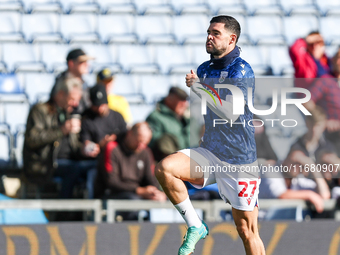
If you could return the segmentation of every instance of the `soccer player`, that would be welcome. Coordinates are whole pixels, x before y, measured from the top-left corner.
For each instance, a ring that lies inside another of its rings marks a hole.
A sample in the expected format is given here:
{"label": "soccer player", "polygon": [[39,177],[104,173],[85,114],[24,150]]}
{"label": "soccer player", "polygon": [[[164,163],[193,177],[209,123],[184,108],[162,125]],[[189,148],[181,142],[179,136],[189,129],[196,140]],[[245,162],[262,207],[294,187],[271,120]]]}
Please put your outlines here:
{"label": "soccer player", "polygon": [[[206,129],[200,147],[181,150],[163,159],[156,167],[155,174],[164,191],[188,225],[188,229],[182,245],[179,249],[178,255],[185,255],[192,254],[198,241],[206,237],[209,231],[207,225],[197,215],[188,196],[187,190],[183,181],[188,181],[196,187],[201,188],[213,183],[217,182],[220,195],[224,200],[232,205],[232,212],[236,227],[245,247],[246,254],[265,254],[264,247],[259,235],[257,222],[258,214],[258,192],[260,181],[257,170],[247,171],[243,169],[258,169],[254,133],[254,129],[251,124],[252,116],[246,101],[249,87],[254,92],[255,83],[254,74],[249,64],[240,57],[240,51],[236,44],[240,35],[240,26],[235,18],[228,16],[218,16],[212,18],[207,33],[206,50],[211,56],[211,60],[205,62],[199,66],[196,75],[193,70],[186,77],[186,85],[201,98],[206,100],[207,108],[204,116]],[[216,84],[232,84],[233,90],[241,90],[243,94],[234,95],[234,100],[241,99],[241,106],[244,110],[244,114],[233,114],[233,95],[230,89],[220,88],[217,93]],[[214,119],[223,119],[225,124],[214,125]],[[203,171],[210,167],[215,167],[217,171]],[[219,171],[223,166],[225,171]],[[208,90],[212,97],[207,94]]]}

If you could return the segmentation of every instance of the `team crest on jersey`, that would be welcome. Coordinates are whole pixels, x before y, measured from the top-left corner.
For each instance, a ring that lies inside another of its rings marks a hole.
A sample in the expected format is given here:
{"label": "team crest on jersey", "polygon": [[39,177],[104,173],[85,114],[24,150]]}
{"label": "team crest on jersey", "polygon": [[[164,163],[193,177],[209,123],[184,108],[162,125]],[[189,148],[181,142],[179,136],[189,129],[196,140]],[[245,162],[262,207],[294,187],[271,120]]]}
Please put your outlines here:
{"label": "team crest on jersey", "polygon": [[220,78],[219,77],[219,82],[222,83],[228,75],[228,72],[224,71],[221,71]]}

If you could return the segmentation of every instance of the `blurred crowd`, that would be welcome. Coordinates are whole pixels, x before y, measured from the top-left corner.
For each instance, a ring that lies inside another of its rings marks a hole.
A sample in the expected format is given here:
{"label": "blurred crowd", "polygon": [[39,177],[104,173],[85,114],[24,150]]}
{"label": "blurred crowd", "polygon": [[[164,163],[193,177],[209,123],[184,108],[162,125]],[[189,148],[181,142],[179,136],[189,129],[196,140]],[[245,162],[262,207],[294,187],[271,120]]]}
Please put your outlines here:
{"label": "blurred crowd", "polygon": [[[31,109],[27,121],[23,154],[25,179],[42,189],[54,182],[61,181],[59,198],[76,198],[75,187],[81,185],[85,191],[83,198],[120,199],[146,199],[164,201],[166,198],[153,174],[155,164],[166,156],[180,149],[189,148],[190,144],[190,119],[188,115],[188,93],[176,86],[171,87],[167,95],[158,102],[153,112],[143,122],[134,124],[128,102],[124,97],[113,94],[115,77],[109,68],[103,69],[97,75],[97,84],[86,84],[82,76],[88,72],[88,63],[93,57],[88,55],[81,49],[76,49],[69,52],[66,58],[68,69],[57,76],[48,101],[34,105]],[[313,114],[305,118],[308,131],[293,144],[286,159],[280,163],[277,158],[258,116],[254,116],[255,134],[259,164],[263,166],[293,166],[297,171],[268,173],[263,174],[260,189],[260,198],[299,199],[309,201],[314,216],[323,213],[325,199],[340,197],[340,179],[337,172],[336,164],[340,164],[340,51],[330,58],[325,55],[324,39],[318,32],[313,32],[304,38],[299,39],[288,49],[295,69],[295,86],[308,89],[311,93],[311,100],[303,105]],[[187,186],[191,199],[204,200],[220,199],[216,184],[198,191],[187,182]],[[127,220],[134,216],[126,214]]]}

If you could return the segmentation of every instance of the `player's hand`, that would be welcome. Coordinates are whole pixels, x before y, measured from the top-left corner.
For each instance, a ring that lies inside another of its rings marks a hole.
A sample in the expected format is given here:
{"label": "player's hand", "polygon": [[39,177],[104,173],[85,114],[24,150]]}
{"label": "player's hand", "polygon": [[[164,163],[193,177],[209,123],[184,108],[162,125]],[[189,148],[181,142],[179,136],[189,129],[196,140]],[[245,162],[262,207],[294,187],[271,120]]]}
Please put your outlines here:
{"label": "player's hand", "polygon": [[198,81],[198,77],[192,69],[191,72],[186,75],[186,85],[187,87],[191,87],[192,85]]}

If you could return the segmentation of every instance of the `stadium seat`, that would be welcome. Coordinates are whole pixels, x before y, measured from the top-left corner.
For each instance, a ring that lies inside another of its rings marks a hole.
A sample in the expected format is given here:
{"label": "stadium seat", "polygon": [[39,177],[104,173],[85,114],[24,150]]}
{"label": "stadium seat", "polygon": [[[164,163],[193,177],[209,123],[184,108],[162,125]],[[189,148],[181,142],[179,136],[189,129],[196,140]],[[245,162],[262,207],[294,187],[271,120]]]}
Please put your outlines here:
{"label": "stadium seat", "polygon": [[27,102],[27,95],[26,95],[24,86],[23,82],[20,82],[20,80],[18,76],[14,74],[1,74],[0,77],[0,105],[1,103],[14,102]]}
{"label": "stadium seat", "polygon": [[200,44],[205,43],[207,35],[207,29],[209,26],[209,21],[207,15],[183,15],[179,16],[174,16],[173,19],[174,29],[174,33],[178,42],[182,44]]}
{"label": "stadium seat", "polygon": [[209,6],[205,4],[204,0],[170,0],[170,3],[175,11],[179,14],[203,14],[210,15],[210,11]]}
{"label": "stadium seat", "polygon": [[23,82],[25,89],[25,91],[28,96],[30,104],[34,104],[37,103],[38,99],[42,97],[43,96],[49,95],[53,86],[55,82],[55,76],[54,74],[46,73],[28,73],[26,74],[17,74],[23,76]]}
{"label": "stadium seat", "polygon": [[21,17],[20,13],[10,12],[1,12],[0,19],[0,25],[1,23],[0,30],[0,42],[23,42],[24,40],[23,35],[21,32]]}
{"label": "stadium seat", "polygon": [[19,125],[16,130],[16,131],[14,135],[14,151],[16,163],[16,166],[20,168],[23,167],[23,149],[25,134],[26,129],[26,125]]}
{"label": "stadium seat", "polygon": [[135,75],[117,74],[115,77],[114,87],[112,93],[120,95],[138,94],[140,93],[139,88],[139,76]]}
{"label": "stadium seat", "polygon": [[227,13],[230,15],[234,16],[234,14],[237,14],[246,15],[246,9],[242,1],[243,0],[207,0],[207,3],[209,6],[213,15],[225,14]]}
{"label": "stadium seat", "polygon": [[316,4],[319,9],[319,10],[323,16],[339,15],[340,13],[340,9],[339,2],[336,0],[326,0],[328,1],[320,0],[315,0]]}
{"label": "stadium seat", "polygon": [[92,87],[93,86],[97,83],[97,73],[99,72],[94,72],[96,73],[89,73],[82,76],[83,79],[86,83],[88,87]]}
{"label": "stadium seat", "polygon": [[[186,91],[188,95],[190,92],[190,88],[186,86],[185,79],[185,74],[171,74],[173,75],[169,75],[168,78],[170,82],[169,82],[171,86],[177,86]],[[196,72],[198,66],[193,69]],[[188,73],[191,71],[189,70],[186,72]]]}
{"label": "stadium seat", "polygon": [[61,24],[60,26],[61,32],[66,41],[70,43],[97,43],[100,41],[98,35],[96,31],[97,21],[96,16],[92,14],[74,14],[70,15],[61,15]]}
{"label": "stadium seat", "polygon": [[284,34],[286,38],[288,45],[291,45],[296,39],[307,36],[310,32],[314,31],[319,30],[319,25],[317,17],[313,15],[303,15],[305,16],[300,16],[284,17],[283,21],[284,23]]}
{"label": "stadium seat", "polygon": [[308,14],[319,15],[319,12],[317,8],[314,4],[314,1],[312,0],[278,0],[282,6],[283,10],[285,11],[286,15],[303,15]]}
{"label": "stadium seat", "polygon": [[108,67],[113,71],[111,72],[117,73],[122,72],[122,68],[118,61],[116,49],[112,49],[112,48],[117,46],[111,46],[110,48],[105,45],[91,44],[85,44],[81,46],[80,47],[90,56],[95,57],[95,59],[90,61],[89,63],[89,67],[91,72],[98,72],[102,69],[106,67]]}
{"label": "stadium seat", "polygon": [[256,1],[250,0],[244,0],[244,2],[248,11],[249,15],[268,15],[266,14],[275,15],[282,15],[284,14],[282,9],[281,8],[279,4],[278,6],[277,0],[260,0]]}
{"label": "stadium seat", "polygon": [[5,122],[8,123],[11,129],[11,133],[14,134],[18,126],[26,124],[29,111],[31,105],[27,102],[23,102],[21,103],[8,103],[4,104],[5,114]]}
{"label": "stadium seat", "polygon": [[45,72],[45,66],[39,59],[39,49],[37,45],[23,44],[3,44],[3,59],[6,64],[9,71],[14,72]]}
{"label": "stadium seat", "polygon": [[153,50],[151,46],[131,45],[130,46],[126,45],[120,45],[118,51],[119,63],[123,65],[125,72],[130,73],[137,73],[156,74],[160,72],[160,69],[158,65],[154,63],[154,54]]}
{"label": "stadium seat", "polygon": [[159,15],[155,16],[145,15],[147,16],[136,16],[135,21],[136,32],[140,42],[148,44],[172,44],[176,43],[175,37],[172,33],[172,21],[170,17],[163,15],[164,16]]}
{"label": "stadium seat", "polygon": [[66,61],[66,57],[70,49],[69,45],[63,44],[43,44],[39,47],[41,47],[41,58],[42,62],[46,65],[48,71],[51,72],[60,72],[67,69]]}
{"label": "stadium seat", "polygon": [[283,35],[283,25],[282,20],[280,16],[254,16],[247,18],[247,28],[248,34],[250,38],[255,44],[278,45],[285,45],[285,39]]}
{"label": "stadium seat", "polygon": [[58,43],[62,42],[62,37],[58,29],[59,27],[59,18],[58,14],[50,13],[48,14],[26,14],[22,16],[22,30],[25,36],[26,41],[31,42],[53,42]]}
{"label": "stadium seat", "polygon": [[4,123],[0,123],[0,144],[1,142],[0,151],[0,167],[4,168],[9,166],[11,162],[9,161],[11,161],[12,145],[11,147],[12,141],[12,137],[10,132],[10,128],[8,124]]}
{"label": "stadium seat", "polygon": [[338,45],[339,45],[340,41],[340,36],[339,27],[338,29],[340,18],[335,16],[330,16],[328,17],[324,17],[321,19],[320,26],[320,31],[322,35],[323,35],[325,39],[327,44]]}
{"label": "stadium seat", "polygon": [[[146,100],[146,102],[151,104],[155,103],[161,99],[161,98],[166,96],[169,90],[171,83],[170,85],[170,80],[168,76],[166,75],[145,75],[141,76],[141,91],[144,96],[145,96]],[[184,81],[184,76],[183,79]]]}
{"label": "stadium seat", "polygon": [[273,71],[273,74],[276,75],[293,76],[295,71],[288,53],[288,47],[286,46],[271,46],[269,49],[269,59],[270,65]]}
{"label": "stadium seat", "polygon": [[101,39],[103,43],[137,43],[138,41],[137,35],[135,33],[135,29],[134,16],[130,15],[99,15],[98,20],[98,31],[100,35]]}
{"label": "stadium seat", "polygon": [[245,46],[241,47],[241,52],[240,57],[250,64],[256,76],[257,75],[266,75],[271,74],[271,70],[269,65],[267,61],[267,56],[268,52],[267,51],[267,47],[262,46],[264,47],[256,46],[258,47],[252,46]]}
{"label": "stadium seat", "polygon": [[135,3],[137,10],[140,15],[147,15],[151,14],[164,15],[173,15],[174,13],[174,11],[172,7],[168,3],[168,1],[164,0],[144,0],[142,1],[135,1]]}
{"label": "stadium seat", "polygon": [[210,54],[207,53],[206,50],[205,44],[200,45],[192,46],[193,56],[193,62],[196,66],[197,67],[204,62],[210,60]]}
{"label": "stadium seat", "polygon": [[133,120],[133,123],[137,123],[140,122],[145,121],[149,114],[155,109],[155,105],[151,104],[131,104],[130,107],[131,112]]}
{"label": "stadium seat", "polygon": [[61,3],[64,13],[98,13],[100,9],[99,8],[98,4],[93,0],[59,0],[60,4]]}
{"label": "stadium seat", "polygon": [[97,0],[97,2],[100,6],[102,13],[109,14],[136,14],[137,12],[135,6],[131,0]]}
{"label": "stadium seat", "polygon": [[163,74],[184,73],[185,75],[188,71],[196,67],[192,62],[191,57],[191,50],[189,46],[157,46],[156,51],[156,59],[158,64],[161,68]]}
{"label": "stadium seat", "polygon": [[21,12],[23,11],[23,7],[20,1],[14,0],[0,0],[0,11],[2,12],[7,11],[5,12],[12,11]]}
{"label": "stadium seat", "polygon": [[50,12],[61,13],[62,11],[59,1],[55,0],[22,0],[24,7],[26,13],[46,12]]}
{"label": "stadium seat", "polygon": [[1,44],[0,45],[0,73],[6,73],[7,71],[6,63],[2,61],[3,57],[2,58],[3,54],[3,49],[1,48],[3,48]]}

